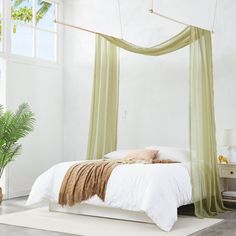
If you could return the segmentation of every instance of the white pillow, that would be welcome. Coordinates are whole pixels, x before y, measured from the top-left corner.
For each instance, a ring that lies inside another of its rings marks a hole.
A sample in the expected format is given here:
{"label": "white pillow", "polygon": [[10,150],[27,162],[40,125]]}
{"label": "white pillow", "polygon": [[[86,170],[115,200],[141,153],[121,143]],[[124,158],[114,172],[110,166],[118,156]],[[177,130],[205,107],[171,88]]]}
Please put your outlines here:
{"label": "white pillow", "polygon": [[105,154],[104,157],[105,158],[114,160],[115,159],[120,159],[128,155],[128,152],[129,154],[131,150],[119,150],[115,151]]}
{"label": "white pillow", "polygon": [[190,153],[188,149],[183,149],[175,147],[159,146],[149,146],[145,148],[147,149],[158,150],[159,150],[159,159],[161,160],[165,160],[169,159],[173,161],[177,161],[183,163],[189,162],[190,160]]}

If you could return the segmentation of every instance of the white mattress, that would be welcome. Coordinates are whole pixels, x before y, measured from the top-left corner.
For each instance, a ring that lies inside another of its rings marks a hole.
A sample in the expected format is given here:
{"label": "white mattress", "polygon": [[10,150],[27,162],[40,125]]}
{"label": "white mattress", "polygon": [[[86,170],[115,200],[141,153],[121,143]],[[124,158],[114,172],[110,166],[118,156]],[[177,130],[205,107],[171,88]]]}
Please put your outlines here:
{"label": "white mattress", "polygon": [[[112,173],[107,184],[105,202],[101,201],[97,196],[95,196],[85,202],[88,204],[114,207],[134,211],[144,211],[152,220],[157,226],[166,231],[170,231],[172,227],[177,220],[177,209],[179,206],[187,204],[191,202],[192,195],[192,191],[188,165],[183,163],[178,163],[174,164],[150,164],[152,165],[143,164],[121,165],[115,168]],[[57,202],[62,181],[65,174],[69,167],[77,162],[68,162],[55,165],[36,179],[26,205],[30,205],[42,202],[49,201]]]}

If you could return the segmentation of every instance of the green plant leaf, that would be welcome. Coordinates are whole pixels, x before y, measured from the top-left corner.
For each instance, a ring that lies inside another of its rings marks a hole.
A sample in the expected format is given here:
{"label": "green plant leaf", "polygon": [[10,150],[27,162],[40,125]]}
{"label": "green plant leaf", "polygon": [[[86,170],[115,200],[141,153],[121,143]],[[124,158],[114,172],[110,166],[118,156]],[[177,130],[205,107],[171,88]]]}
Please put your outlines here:
{"label": "green plant leaf", "polygon": [[33,130],[35,121],[34,113],[30,109],[29,105],[26,103],[22,103],[18,108],[16,112],[14,113],[10,111],[3,112],[3,108],[0,107],[0,113],[1,111],[0,120],[0,178],[3,172],[3,171],[7,164],[15,158],[20,152],[21,146],[18,142],[19,140],[29,134]]}

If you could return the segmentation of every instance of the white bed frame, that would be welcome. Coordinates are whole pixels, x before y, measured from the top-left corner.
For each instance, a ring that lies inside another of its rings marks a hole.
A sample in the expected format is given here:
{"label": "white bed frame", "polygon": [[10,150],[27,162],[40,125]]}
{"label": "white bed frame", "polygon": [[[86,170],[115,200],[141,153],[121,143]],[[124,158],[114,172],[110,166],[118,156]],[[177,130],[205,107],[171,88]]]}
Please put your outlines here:
{"label": "white bed frame", "polygon": [[83,203],[81,204],[76,204],[76,205],[72,207],[66,206],[63,207],[57,203],[53,202],[49,202],[49,211],[65,213],[82,215],[89,216],[100,217],[112,219],[116,219],[123,220],[139,222],[146,223],[150,223],[154,224],[154,222],[143,212],[132,211],[124,210],[107,206],[97,206]]}

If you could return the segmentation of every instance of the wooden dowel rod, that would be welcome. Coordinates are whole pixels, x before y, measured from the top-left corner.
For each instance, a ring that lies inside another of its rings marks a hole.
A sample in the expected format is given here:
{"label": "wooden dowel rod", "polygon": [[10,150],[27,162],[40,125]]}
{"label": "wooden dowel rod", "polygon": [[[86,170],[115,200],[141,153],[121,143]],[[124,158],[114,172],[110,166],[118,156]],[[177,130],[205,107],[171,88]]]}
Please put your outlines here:
{"label": "wooden dowel rod", "polygon": [[[96,34],[104,35],[114,37],[114,36],[106,34],[102,34],[98,32],[90,30],[77,26],[62,22],[58,21],[59,20],[54,20],[55,23],[66,26],[73,28],[74,28],[87,32],[91,33]],[[116,38],[120,39],[122,39],[118,37],[116,36],[115,36]]]}
{"label": "wooden dowel rod", "polygon": [[157,12],[156,12],[152,9],[150,9],[149,12],[153,14],[157,15],[163,18],[173,21],[177,23],[182,24],[186,26],[191,26],[187,24],[177,20],[171,18],[163,15]]}
{"label": "wooden dowel rod", "polygon": [[[169,17],[163,15],[157,12],[156,12],[152,9],[151,9],[148,11],[152,14],[154,14],[161,17],[174,22],[187,26],[191,26],[193,25],[189,25],[180,21],[173,19]],[[215,31],[211,30],[210,29],[211,33],[215,33],[213,32]]]}

